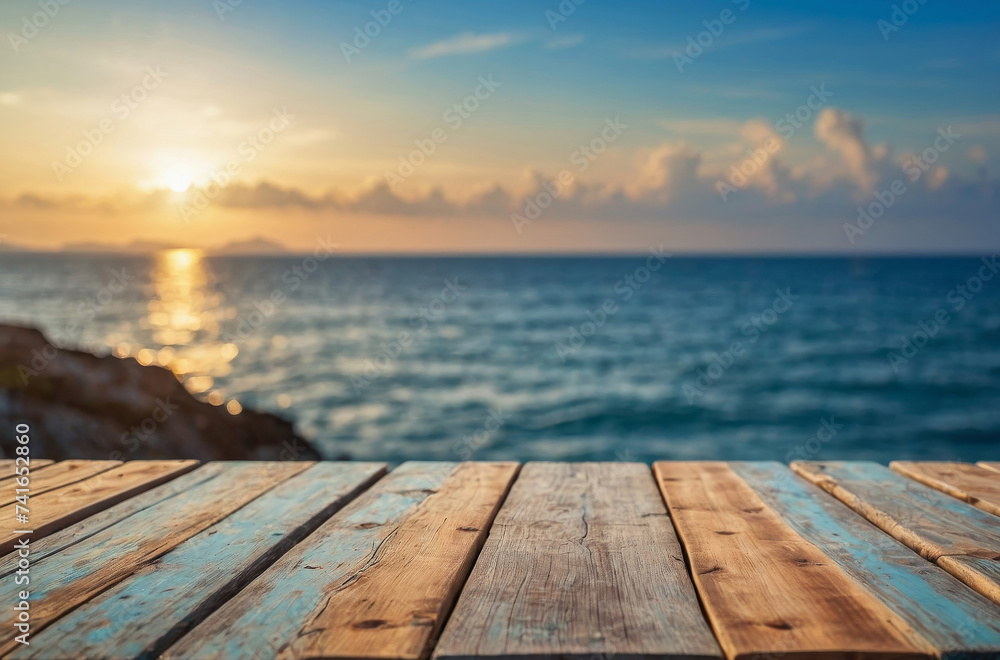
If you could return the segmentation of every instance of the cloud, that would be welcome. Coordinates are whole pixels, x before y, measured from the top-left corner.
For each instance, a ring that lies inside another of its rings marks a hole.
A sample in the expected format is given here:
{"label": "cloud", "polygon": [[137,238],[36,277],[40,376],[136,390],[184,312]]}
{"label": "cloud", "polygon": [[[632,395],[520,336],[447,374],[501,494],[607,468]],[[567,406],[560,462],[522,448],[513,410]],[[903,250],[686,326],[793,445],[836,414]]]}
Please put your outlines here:
{"label": "cloud", "polygon": [[451,38],[433,43],[410,51],[409,56],[415,59],[428,59],[446,56],[479,53],[510,45],[515,42],[515,38],[510,33],[477,34],[466,32]]}
{"label": "cloud", "polygon": [[[874,191],[887,191],[895,180],[903,181],[906,189],[880,223],[884,242],[893,236],[898,243],[887,243],[865,237],[867,247],[889,249],[923,235],[928,242],[945,238],[976,248],[996,243],[994,221],[1000,210],[1000,180],[964,180],[952,175],[941,163],[934,163],[914,179],[903,167],[907,154],[894,161],[888,145],[867,143],[862,119],[831,107],[819,113],[814,127],[816,140],[826,149],[809,162],[785,163],[785,141],[775,136],[773,126],[761,120],[750,120],[737,129],[729,163],[706,160],[705,153],[682,141],[668,141],[651,147],[635,160],[626,183],[616,184],[591,180],[568,162],[565,167],[574,177],[573,185],[563,186],[546,208],[544,220],[662,223],[666,225],[707,222],[804,232],[820,232],[842,248],[849,247],[841,227],[856,218],[858,206],[867,206],[875,200]],[[524,214],[526,201],[551,192],[559,171],[529,171],[526,190],[486,183],[468,199],[454,200],[439,186],[418,195],[405,195],[392,189],[381,180],[351,195],[337,190],[319,194],[265,182],[252,185],[232,183],[213,200],[213,210],[280,210],[295,208],[359,218],[383,216],[471,221],[482,218],[507,222],[512,213]],[[0,205],[17,207],[34,213],[69,212],[99,214],[161,210],[175,212],[179,200],[189,202],[200,192],[193,188],[180,197],[166,191],[122,194],[110,198],[52,197],[26,193]],[[720,181],[730,182],[733,171],[751,160],[768,138],[775,139],[779,146],[724,198],[719,191]],[[965,162],[969,148],[957,146],[952,157]],[[810,139],[804,131],[790,139],[797,142]]]}
{"label": "cloud", "polygon": [[824,108],[816,118],[814,130],[817,138],[830,149],[838,153],[846,163],[851,175],[861,190],[870,191],[879,177],[876,171],[881,163],[888,157],[887,147],[879,146],[871,149],[864,139],[864,125],[862,120],[835,108]]}
{"label": "cloud", "polygon": [[642,167],[639,185],[633,189],[632,198],[668,203],[677,199],[686,192],[699,188],[698,171],[702,156],[686,144],[665,143],[651,153]]}
{"label": "cloud", "polygon": [[296,206],[311,209],[316,209],[328,206],[336,206],[335,200],[331,196],[317,198],[313,198],[301,191],[291,188],[282,188],[267,182],[263,182],[254,187],[239,185],[232,185],[225,188],[220,195],[219,201],[222,205],[238,208],[276,208]]}
{"label": "cloud", "polygon": [[545,48],[551,50],[568,49],[579,45],[583,43],[585,39],[584,35],[578,34],[552,38],[545,42]]}

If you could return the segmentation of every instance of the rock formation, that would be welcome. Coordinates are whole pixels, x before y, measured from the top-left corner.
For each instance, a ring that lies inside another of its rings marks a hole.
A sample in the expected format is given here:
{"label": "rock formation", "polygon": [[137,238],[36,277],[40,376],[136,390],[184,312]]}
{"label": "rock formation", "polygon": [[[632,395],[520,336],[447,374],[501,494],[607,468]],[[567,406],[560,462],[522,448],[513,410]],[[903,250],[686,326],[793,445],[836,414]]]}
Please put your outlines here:
{"label": "rock formation", "polygon": [[31,426],[31,457],[61,460],[73,458],[126,460],[193,458],[203,460],[317,460],[318,453],[294,432],[291,423],[269,414],[245,410],[237,415],[194,398],[169,370],[111,356],[103,357],[51,345],[38,330],[0,324],[0,447],[7,458],[13,456],[15,425],[25,423]]}

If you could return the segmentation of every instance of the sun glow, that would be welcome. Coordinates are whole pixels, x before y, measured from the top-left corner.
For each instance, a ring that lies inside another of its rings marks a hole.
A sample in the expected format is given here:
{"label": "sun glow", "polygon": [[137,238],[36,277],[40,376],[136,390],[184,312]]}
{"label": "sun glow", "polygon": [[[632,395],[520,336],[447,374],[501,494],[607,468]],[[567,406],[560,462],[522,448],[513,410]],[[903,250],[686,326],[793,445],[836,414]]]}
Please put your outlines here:
{"label": "sun glow", "polygon": [[177,193],[185,192],[193,186],[198,185],[203,175],[209,168],[209,161],[203,153],[182,149],[165,149],[153,153],[149,160],[150,175],[146,185],[153,188],[167,188]]}
{"label": "sun glow", "polygon": [[164,175],[163,180],[166,185],[173,191],[178,193],[185,192],[191,185],[194,178],[192,175],[181,168],[173,168]]}

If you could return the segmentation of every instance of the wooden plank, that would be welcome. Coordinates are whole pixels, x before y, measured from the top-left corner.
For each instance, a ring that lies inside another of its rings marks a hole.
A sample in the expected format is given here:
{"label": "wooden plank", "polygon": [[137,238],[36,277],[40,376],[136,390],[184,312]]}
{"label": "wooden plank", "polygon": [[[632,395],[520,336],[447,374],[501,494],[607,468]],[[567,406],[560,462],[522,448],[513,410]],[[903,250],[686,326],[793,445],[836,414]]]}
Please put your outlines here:
{"label": "wooden plank", "polygon": [[[42,493],[75,483],[122,465],[122,461],[74,460],[67,460],[39,469],[33,469],[30,474],[28,489],[30,493],[29,501]],[[12,505],[16,500],[16,487],[12,485],[8,488],[0,488],[0,506]]]}
{"label": "wooden plank", "polygon": [[890,463],[890,468],[898,473],[959,499],[1000,517],[1000,474],[989,469],[965,463],[947,462],[925,462],[895,461]]}
{"label": "wooden plank", "polygon": [[[0,479],[7,479],[15,476],[15,467],[22,467],[16,464],[16,459],[0,459]],[[54,461],[46,459],[29,459],[29,466],[32,471],[51,465]]]}
{"label": "wooden plank", "polygon": [[515,463],[405,463],[352,502],[170,649],[164,657],[183,658],[305,657],[414,659],[424,657],[465,578],[518,467]]}
{"label": "wooden plank", "polygon": [[703,616],[676,537],[648,466],[634,463],[530,463],[524,466],[497,518],[433,655],[439,660],[539,658],[546,657],[588,660],[596,657],[659,658],[721,658],[721,652]]}
{"label": "wooden plank", "polygon": [[827,554],[856,581],[878,597],[940,651],[943,658],[1000,657],[1000,607],[971,589],[947,572],[931,564],[820,489],[792,473],[788,467],[776,462],[736,462],[729,465],[792,529]]}
{"label": "wooden plank", "polygon": [[[197,487],[204,482],[212,480],[227,469],[227,462],[213,462],[199,467],[195,470],[135,496],[43,538],[31,540],[31,561],[35,562],[83,540],[145,509]],[[0,579],[6,578],[17,570],[19,557],[16,551],[4,556],[0,561]]]}
{"label": "wooden plank", "polygon": [[984,582],[990,585],[1000,585],[1000,560],[986,561],[978,558],[959,555],[947,555],[939,558],[937,564],[967,584],[975,581]]}
{"label": "wooden plank", "polygon": [[761,654],[775,654],[785,658],[848,657],[855,658],[934,658],[933,647],[885,605],[870,595],[825,554],[786,525],[733,470],[721,462],[657,462],[653,468],[690,563],[694,581],[721,646],[730,659],[752,658]]}
{"label": "wooden plank", "polygon": [[981,461],[977,463],[978,466],[993,470],[993,471],[1000,472],[1000,462],[989,462]]}
{"label": "wooden plank", "polygon": [[[67,526],[136,494],[160,484],[195,468],[199,462],[192,460],[165,460],[161,461],[133,461],[75,484],[49,491],[29,500],[29,521],[22,529],[32,530],[31,539],[38,539]],[[0,532],[0,553],[10,552],[20,535],[13,531]],[[15,520],[16,503],[0,507],[0,520]]]}
{"label": "wooden plank", "polygon": [[[63,615],[157,559],[197,533],[217,522],[286,479],[309,467],[309,463],[287,463],[277,464],[247,462],[232,464],[218,477],[194,489],[137,513],[126,521],[108,528],[47,558],[32,563],[30,588],[32,598],[31,615],[32,631],[36,634]],[[13,638],[17,633],[13,627],[0,627],[0,656],[20,646]],[[19,588],[12,580],[0,584],[0,597],[14,603]]]}
{"label": "wooden plank", "polygon": [[[930,561],[934,562],[994,602],[1000,603],[1000,583],[996,578],[996,562],[1000,561],[1000,526],[994,516],[915,481],[903,477],[884,466],[875,463],[859,461],[855,462],[794,462],[792,469],[833,495],[874,524]],[[941,560],[948,556],[963,556],[964,560]]]}
{"label": "wooden plank", "polygon": [[156,657],[172,643],[237,592],[355,496],[385,473],[385,464],[369,463],[322,462],[282,483],[224,519],[187,540],[154,563],[141,567],[134,575],[65,616],[33,638],[31,647],[13,655],[17,658],[88,657],[115,658]]}

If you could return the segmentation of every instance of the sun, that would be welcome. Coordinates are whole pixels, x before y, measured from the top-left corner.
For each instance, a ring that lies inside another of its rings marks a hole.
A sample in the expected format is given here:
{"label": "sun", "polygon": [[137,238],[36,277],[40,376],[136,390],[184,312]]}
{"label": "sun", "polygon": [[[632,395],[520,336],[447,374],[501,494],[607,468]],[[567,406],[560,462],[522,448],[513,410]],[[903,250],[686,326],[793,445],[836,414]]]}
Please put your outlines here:
{"label": "sun", "polygon": [[179,167],[174,167],[167,171],[163,178],[164,183],[173,191],[178,193],[185,192],[191,185],[194,177],[190,173]]}
{"label": "sun", "polygon": [[170,149],[157,152],[153,154],[150,160],[150,168],[151,172],[150,183],[155,188],[167,188],[176,193],[182,193],[199,184],[204,172],[208,170],[208,159],[202,154],[185,150]]}

